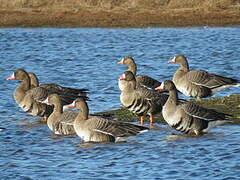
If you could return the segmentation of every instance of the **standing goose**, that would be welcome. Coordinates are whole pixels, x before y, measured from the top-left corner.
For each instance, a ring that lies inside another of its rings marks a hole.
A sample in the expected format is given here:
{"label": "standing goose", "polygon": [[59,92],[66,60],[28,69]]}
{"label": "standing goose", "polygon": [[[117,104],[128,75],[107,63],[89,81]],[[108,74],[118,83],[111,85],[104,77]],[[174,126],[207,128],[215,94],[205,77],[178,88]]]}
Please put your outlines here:
{"label": "standing goose", "polygon": [[139,126],[134,124],[127,123],[113,120],[106,119],[96,116],[89,116],[89,111],[88,106],[86,102],[83,98],[78,98],[68,107],[71,108],[75,107],[79,109],[80,109],[80,111],[76,118],[74,122],[74,127],[75,131],[77,134],[83,141],[88,142],[116,142],[125,140],[130,137],[146,131],[148,130],[148,128],[143,126]]}
{"label": "standing goose", "polygon": [[168,95],[162,93],[157,91],[140,87],[137,87],[137,83],[134,74],[130,71],[125,71],[121,77],[120,77],[118,82],[119,86],[119,88],[121,91],[120,100],[123,106],[127,108],[130,111],[139,116],[141,116],[141,125],[145,124],[144,123],[143,116],[147,116],[146,115],[150,116],[150,127],[153,127],[154,120],[153,115],[154,115],[161,112],[163,106],[167,100],[168,99]]}
{"label": "standing goose", "polygon": [[236,86],[240,86],[240,84],[238,80],[221,76],[213,74],[211,74],[205,71],[197,70],[190,71],[188,63],[186,57],[183,55],[177,55],[171,60],[167,62],[171,63],[175,63],[180,65],[180,67],[176,72],[173,77],[173,81],[176,86],[177,89],[185,95],[188,96],[196,98],[203,98],[211,96],[219,91],[220,91],[224,89]]}
{"label": "standing goose", "polygon": [[16,88],[13,94],[15,100],[17,104],[21,107],[23,111],[27,112],[32,115],[34,116],[47,117],[52,113],[54,107],[35,101],[31,93],[29,93],[31,87],[30,83],[30,79],[28,73],[23,69],[18,69],[11,75],[13,76],[8,77],[7,80],[17,80],[21,81],[20,85]]}
{"label": "standing goose", "polygon": [[210,129],[218,125],[220,125],[226,122],[229,115],[222,113],[216,111],[212,109],[207,109],[198,105],[191,103],[185,103],[179,104],[177,100],[178,100],[178,97],[177,90],[173,82],[169,80],[162,82],[161,86],[157,87],[156,90],[165,90],[169,91],[169,96],[167,101],[163,107],[162,113],[163,117],[169,125],[179,131],[183,132],[187,134],[192,134],[199,135],[206,132]]}
{"label": "standing goose", "polygon": [[54,134],[65,135],[76,135],[76,133],[73,126],[73,123],[78,113],[74,111],[63,111],[63,106],[60,99],[59,95],[55,94],[52,94],[48,96],[48,98],[42,103],[50,104],[54,106],[54,109],[50,116],[49,116],[47,120],[47,124],[49,128]]}
{"label": "standing goose", "polygon": [[146,87],[152,89],[153,89],[161,85],[161,82],[158,81],[148,76],[144,75],[136,75],[137,70],[137,66],[134,60],[131,56],[127,56],[125,57],[120,61],[116,63],[119,64],[123,64],[127,66],[128,68],[127,72],[128,71],[131,71],[134,75],[136,78],[138,88],[140,86]]}

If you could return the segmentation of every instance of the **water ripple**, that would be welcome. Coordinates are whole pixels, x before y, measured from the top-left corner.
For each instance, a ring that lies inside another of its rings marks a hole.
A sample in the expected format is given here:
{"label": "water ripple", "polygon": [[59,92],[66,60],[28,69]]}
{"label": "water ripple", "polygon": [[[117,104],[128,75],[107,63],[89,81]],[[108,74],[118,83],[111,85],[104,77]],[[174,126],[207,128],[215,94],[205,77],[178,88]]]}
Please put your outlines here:
{"label": "water ripple", "polygon": [[[201,69],[239,79],[240,75],[240,54],[239,28],[210,28],[206,29],[172,28],[125,29],[79,28],[5,28],[0,30],[1,51],[0,56],[1,85],[0,90],[2,94],[0,108],[0,117],[1,123],[0,132],[1,152],[0,159],[1,179],[95,179],[176,179],[180,180],[191,179],[239,179],[240,143],[239,138],[240,134],[239,125],[232,125],[222,126],[212,130],[209,134],[195,138],[178,134],[168,126],[158,124],[159,128],[129,139],[128,142],[114,144],[110,143],[106,144],[83,143],[78,137],[63,137],[52,135],[51,131],[45,125],[38,122],[39,119],[28,116],[17,107],[12,96],[13,90],[18,86],[18,82],[6,81],[5,78],[11,75],[14,70],[21,67],[38,75],[41,83],[54,82],[66,86],[90,89],[90,97],[89,106],[91,112],[103,111],[120,107],[117,79],[127,67],[115,64],[124,56],[133,56],[138,66],[138,74],[146,74],[162,81],[171,78],[177,67],[166,62],[178,53],[185,54],[188,58],[191,69]],[[214,95],[223,96],[239,92],[239,88],[232,88]]]}

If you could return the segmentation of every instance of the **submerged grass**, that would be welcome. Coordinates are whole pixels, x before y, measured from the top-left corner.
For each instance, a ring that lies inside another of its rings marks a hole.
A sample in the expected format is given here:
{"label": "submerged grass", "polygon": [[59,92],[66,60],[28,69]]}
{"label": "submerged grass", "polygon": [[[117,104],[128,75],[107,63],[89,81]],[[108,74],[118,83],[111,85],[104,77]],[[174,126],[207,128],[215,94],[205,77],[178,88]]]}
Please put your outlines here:
{"label": "submerged grass", "polygon": [[[217,98],[213,98],[198,100],[191,100],[189,101],[200,105],[204,107],[214,109],[220,112],[226,113],[232,116],[232,120],[234,124],[240,124],[240,94],[235,94],[227,96]],[[135,121],[139,118],[124,108],[120,108],[122,109],[111,110],[103,112],[95,113],[98,115],[102,115],[106,117],[116,118],[117,119],[121,121]],[[163,118],[161,114],[159,114],[155,116],[155,121],[161,123],[166,123]]]}

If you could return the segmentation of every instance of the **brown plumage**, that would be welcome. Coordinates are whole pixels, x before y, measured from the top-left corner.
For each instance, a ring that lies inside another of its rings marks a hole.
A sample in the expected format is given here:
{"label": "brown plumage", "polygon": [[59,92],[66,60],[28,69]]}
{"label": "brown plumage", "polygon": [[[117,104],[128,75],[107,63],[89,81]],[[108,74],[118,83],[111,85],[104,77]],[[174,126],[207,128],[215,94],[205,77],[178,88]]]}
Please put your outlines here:
{"label": "brown plumage", "polygon": [[113,120],[106,119],[98,116],[89,116],[89,109],[87,104],[85,100],[81,98],[77,98],[69,107],[75,107],[79,109],[80,111],[77,117],[74,122],[74,128],[77,134],[83,141],[88,142],[111,142],[124,141],[128,138],[132,136],[134,136],[140,133],[147,131],[149,129],[146,127],[137,125]]}
{"label": "brown plumage", "polygon": [[177,90],[184,94],[184,95],[197,98],[203,98],[211,96],[216,93],[224,89],[236,86],[240,86],[240,85],[239,81],[235,79],[229,78],[199,70],[195,70],[191,71],[189,70],[189,66],[186,57],[183,55],[177,55],[171,60],[167,62],[174,63],[181,65],[180,66],[180,67],[173,76],[173,81],[176,86]]}
{"label": "brown plumage", "polygon": [[208,109],[192,103],[178,103],[178,97],[177,90],[173,82],[168,80],[162,83],[161,86],[157,87],[156,90],[165,90],[169,91],[169,96],[167,101],[163,107],[162,113],[163,117],[168,124],[172,127],[178,131],[180,131],[188,134],[192,134],[199,135],[206,132],[210,129],[218,125],[225,123],[230,116],[224,113],[218,112],[217,111],[212,109]]}
{"label": "brown plumage", "polygon": [[122,60],[117,63],[119,64],[123,64],[127,66],[128,68],[127,72],[128,71],[131,71],[134,75],[136,79],[137,83],[137,87],[141,87],[140,86],[148,88],[153,89],[161,85],[161,82],[158,81],[146,75],[136,75],[137,70],[137,66],[134,60],[131,56],[127,56],[122,59]]}
{"label": "brown plumage", "polygon": [[[75,98],[75,99],[79,96],[83,97],[86,96],[89,90],[85,88],[78,88],[80,89],[74,88],[66,87],[53,83],[41,84],[40,86],[39,81],[35,73],[31,72],[28,72],[31,82],[31,87],[40,87],[49,92],[63,95],[67,96],[71,96]],[[45,96],[44,100],[46,98]]]}
{"label": "brown plumage", "polygon": [[7,80],[17,80],[21,82],[20,84],[15,90],[13,94],[14,98],[16,102],[22,109],[24,111],[34,116],[47,117],[52,113],[53,109],[53,107],[45,104],[43,104],[35,100],[33,96],[30,91],[31,88],[30,79],[27,72],[23,69],[18,69],[11,75],[13,76],[8,77]]}
{"label": "brown plumage", "polygon": [[[120,98],[121,104],[125,107],[130,111],[139,116],[146,116],[146,115],[150,116],[150,126],[153,126],[154,121],[153,116],[154,115],[158,113],[161,113],[162,107],[165,103],[167,101],[168,95],[165,94],[154,90],[141,87],[137,87],[137,83],[134,74],[130,71],[125,71],[121,77],[120,77],[118,82],[119,84],[119,88],[121,91]],[[143,120],[141,123],[143,124]]]}
{"label": "brown plumage", "polygon": [[48,96],[48,98],[42,103],[50,104],[54,106],[54,109],[50,116],[49,116],[47,120],[47,124],[49,128],[53,133],[61,135],[76,135],[73,125],[73,123],[78,113],[74,111],[68,111],[70,110],[64,111],[63,110],[63,106],[61,102],[60,97],[56,94],[52,94]]}

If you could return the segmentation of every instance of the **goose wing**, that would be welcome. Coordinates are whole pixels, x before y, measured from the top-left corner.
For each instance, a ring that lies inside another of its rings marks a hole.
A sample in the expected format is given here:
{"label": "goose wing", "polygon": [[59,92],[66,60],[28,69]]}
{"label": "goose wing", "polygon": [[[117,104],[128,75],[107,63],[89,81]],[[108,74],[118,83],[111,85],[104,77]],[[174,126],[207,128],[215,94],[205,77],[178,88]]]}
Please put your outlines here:
{"label": "goose wing", "polygon": [[226,120],[226,118],[230,115],[223,113],[219,112],[213,109],[208,109],[192,103],[185,103],[187,104],[182,104],[181,107],[187,115],[188,115],[194,118],[201,119],[207,121],[213,121],[222,120]]}
{"label": "goose wing", "polygon": [[59,94],[72,95],[77,96],[81,96],[86,95],[86,94],[88,91],[88,89],[82,88],[79,89],[75,88],[71,88],[58,85],[58,84],[51,83],[49,84],[41,84],[40,87],[41,87],[48,90],[49,91]]}
{"label": "goose wing", "polygon": [[144,75],[138,75],[137,77],[136,75],[136,79],[138,84],[139,85],[143,87],[149,88],[150,89],[154,89],[162,84],[161,83],[161,82],[158,81],[148,76]]}
{"label": "goose wing", "polygon": [[219,87],[224,85],[229,84],[237,83],[238,81],[234,79],[230,78],[227,78],[219,75],[211,74],[205,71],[198,70],[194,70],[187,73],[186,76],[187,80],[196,85],[204,86],[205,87],[210,88],[210,89]]}
{"label": "goose wing", "polygon": [[103,118],[97,117],[93,117],[89,120],[88,121],[88,126],[94,131],[99,132],[110,135],[116,137],[127,137],[134,136],[141,132],[148,130],[148,128],[146,127],[140,126],[133,124],[123,122],[112,120],[108,120]]}

